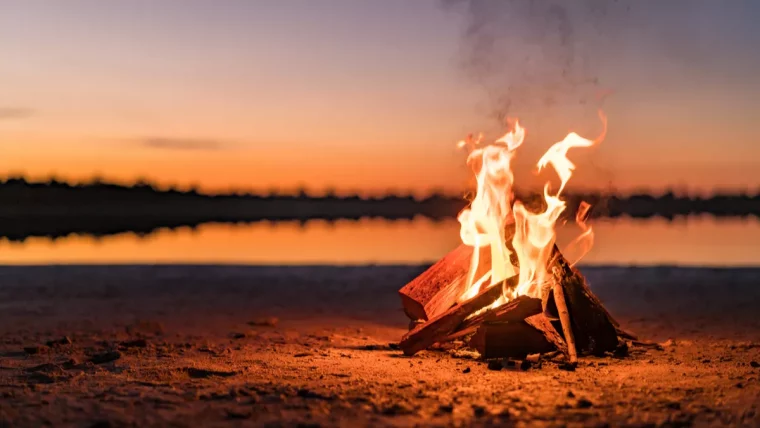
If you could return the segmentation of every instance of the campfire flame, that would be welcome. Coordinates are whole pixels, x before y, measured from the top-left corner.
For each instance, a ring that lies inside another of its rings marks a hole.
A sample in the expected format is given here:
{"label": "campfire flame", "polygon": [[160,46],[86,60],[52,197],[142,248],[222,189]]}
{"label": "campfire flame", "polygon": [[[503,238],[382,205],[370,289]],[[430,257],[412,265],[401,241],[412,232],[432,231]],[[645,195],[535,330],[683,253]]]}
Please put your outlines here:
{"label": "campfire flame", "polygon": [[[588,140],[571,131],[563,140],[552,145],[537,163],[538,172],[550,165],[556,172],[561,182],[558,190],[553,193],[549,181],[544,185],[543,196],[546,208],[541,212],[532,212],[520,201],[514,200],[514,176],[511,165],[517,149],[524,143],[525,131],[515,120],[512,129],[493,143],[484,145],[482,135],[475,138],[470,136],[458,145],[471,149],[466,162],[473,170],[477,183],[476,194],[470,205],[459,213],[460,235],[463,243],[476,249],[488,246],[491,254],[491,270],[479,278],[475,277],[480,262],[479,251],[474,250],[465,290],[460,300],[466,300],[478,294],[482,287],[497,284],[515,275],[519,275],[518,285],[512,290],[505,289],[503,295],[490,307],[497,307],[520,295],[541,298],[543,286],[547,281],[548,267],[556,238],[556,222],[567,206],[561,195],[576,168],[567,156],[568,150],[578,147],[590,147],[601,142],[606,134],[606,116],[599,112],[604,130],[598,139]],[[577,255],[574,264],[593,246],[593,229],[585,222],[591,206],[584,201],[577,211],[576,222],[583,232],[570,245]],[[513,253],[517,261],[517,267],[513,262]]]}

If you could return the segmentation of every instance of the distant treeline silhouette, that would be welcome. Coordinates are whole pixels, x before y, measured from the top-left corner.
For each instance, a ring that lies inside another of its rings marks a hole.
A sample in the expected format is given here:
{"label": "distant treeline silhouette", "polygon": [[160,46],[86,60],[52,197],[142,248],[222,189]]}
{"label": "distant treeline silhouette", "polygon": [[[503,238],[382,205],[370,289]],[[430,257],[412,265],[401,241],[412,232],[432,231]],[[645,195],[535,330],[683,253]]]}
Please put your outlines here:
{"label": "distant treeline silhouette", "polygon": [[[88,234],[99,236],[131,231],[140,234],[147,234],[157,229],[199,225],[207,222],[306,221],[313,219],[331,220],[376,217],[391,219],[411,219],[419,215],[436,220],[455,217],[468,203],[464,198],[437,194],[418,199],[411,196],[386,195],[381,197],[341,196],[331,194],[311,196],[302,191],[294,195],[272,194],[266,195],[240,192],[216,194],[207,194],[194,190],[161,189],[144,181],[131,185],[109,183],[98,180],[89,183],[75,184],[53,179],[43,182],[32,182],[22,177],[11,177],[0,182],[0,236],[13,240],[22,240],[31,236],[62,237],[73,233]],[[669,192],[662,195],[635,194],[626,196],[592,193],[567,195],[568,207],[566,215],[572,216],[581,200],[592,203],[591,217],[614,217],[627,216],[636,218],[661,217],[669,219],[696,214],[710,214],[716,216],[760,216],[760,196],[743,194],[717,194],[707,198],[679,196]],[[517,198],[539,209],[542,199],[538,194],[517,194]]]}

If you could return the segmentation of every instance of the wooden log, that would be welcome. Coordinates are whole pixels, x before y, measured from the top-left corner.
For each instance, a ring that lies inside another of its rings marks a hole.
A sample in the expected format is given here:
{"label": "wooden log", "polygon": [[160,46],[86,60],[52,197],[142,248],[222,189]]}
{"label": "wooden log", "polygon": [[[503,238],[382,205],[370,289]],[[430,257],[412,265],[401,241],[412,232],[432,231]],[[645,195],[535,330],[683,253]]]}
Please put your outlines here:
{"label": "wooden log", "polygon": [[[408,317],[413,320],[429,320],[451,308],[465,292],[469,272],[475,248],[462,244],[399,290],[404,310]],[[475,275],[476,279],[483,276],[490,270],[491,262],[491,255],[489,247],[480,248],[478,269]]]}
{"label": "wooden log", "polygon": [[[582,274],[570,265],[555,246],[552,261],[550,265],[551,280],[560,285],[567,308],[572,332],[578,352],[601,356],[606,352],[613,352],[618,345],[618,324],[606,310],[599,299],[591,292]],[[543,305],[545,314],[551,319],[553,315],[559,313],[552,285],[545,289]]]}
{"label": "wooden log", "polygon": [[484,359],[499,358],[525,358],[528,354],[544,353],[559,350],[566,352],[564,342],[546,317],[541,312],[521,320],[505,321],[487,321],[482,324],[470,341],[470,346],[476,349]]}
{"label": "wooden log", "polygon": [[562,281],[554,281],[553,292],[555,303],[559,317],[564,338],[567,345],[567,353],[570,364],[577,364],[577,351],[569,311],[566,303],[562,286]]}
{"label": "wooden log", "polygon": [[541,300],[525,296],[520,296],[494,309],[490,309],[479,314],[467,318],[457,327],[456,331],[445,338],[441,339],[442,342],[446,341],[459,339],[469,335],[475,333],[483,322],[496,322],[521,321],[542,311]]}
{"label": "wooden log", "polygon": [[[483,290],[474,297],[454,306],[404,335],[399,344],[405,355],[413,355],[437,342],[441,341],[454,333],[465,319],[477,311],[490,305],[502,296],[504,283],[500,283]],[[516,282],[517,276],[504,281],[513,287]]]}
{"label": "wooden log", "polygon": [[542,305],[541,300],[525,296],[518,296],[518,297],[501,306],[489,310],[468,318],[458,327],[458,331],[468,330],[474,332],[480,324],[486,321],[499,321],[520,320],[524,319],[541,311]]}

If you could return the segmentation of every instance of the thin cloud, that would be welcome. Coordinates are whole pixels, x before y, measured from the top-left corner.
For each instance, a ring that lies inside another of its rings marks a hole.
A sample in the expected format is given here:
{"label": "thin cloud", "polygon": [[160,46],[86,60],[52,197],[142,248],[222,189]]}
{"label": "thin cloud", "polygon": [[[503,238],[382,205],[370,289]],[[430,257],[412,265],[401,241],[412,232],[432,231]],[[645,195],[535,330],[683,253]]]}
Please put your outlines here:
{"label": "thin cloud", "polygon": [[31,116],[35,113],[32,109],[17,107],[0,107],[0,120],[13,119],[23,119]]}
{"label": "thin cloud", "polygon": [[220,141],[213,140],[195,139],[169,138],[160,137],[151,137],[136,141],[140,146],[157,149],[172,150],[197,150],[201,151],[220,150],[227,148],[230,144]]}

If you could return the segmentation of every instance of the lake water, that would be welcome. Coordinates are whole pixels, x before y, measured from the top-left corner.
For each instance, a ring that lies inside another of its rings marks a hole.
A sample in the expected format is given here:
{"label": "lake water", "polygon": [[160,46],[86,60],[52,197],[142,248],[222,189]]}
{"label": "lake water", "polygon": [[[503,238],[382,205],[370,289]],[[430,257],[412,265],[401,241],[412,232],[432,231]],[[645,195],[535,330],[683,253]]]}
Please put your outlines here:
{"label": "lake water", "polygon": [[[191,229],[162,230],[144,237],[129,233],[99,238],[75,236],[54,240],[43,238],[31,238],[23,242],[0,241],[0,263],[9,264],[89,263],[208,263],[235,264],[415,264],[433,262],[459,244],[458,225],[455,219],[437,222],[421,218],[410,221],[393,221],[374,219],[332,222],[312,221],[305,224],[264,222],[244,225],[208,224]],[[596,237],[594,247],[581,263],[588,265],[639,265],[760,266],[760,221],[756,218],[715,219],[711,217],[694,217],[671,222],[661,219],[636,220],[626,219],[599,219],[592,222]],[[577,230],[569,226],[560,232],[560,244],[567,242]]]}

